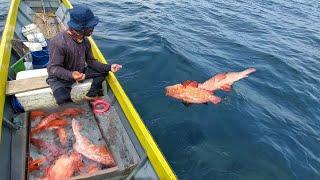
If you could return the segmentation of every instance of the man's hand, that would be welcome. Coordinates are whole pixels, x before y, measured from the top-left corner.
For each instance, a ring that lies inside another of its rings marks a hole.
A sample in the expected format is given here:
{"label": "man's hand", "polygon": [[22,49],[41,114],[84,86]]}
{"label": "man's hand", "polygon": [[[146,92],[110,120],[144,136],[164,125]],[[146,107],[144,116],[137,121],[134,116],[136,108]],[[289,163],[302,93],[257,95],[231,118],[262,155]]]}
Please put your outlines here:
{"label": "man's hand", "polygon": [[111,67],[111,71],[114,73],[118,71],[118,70],[122,68],[122,65],[116,64],[112,64]]}
{"label": "man's hand", "polygon": [[78,82],[79,81],[83,81],[85,78],[85,74],[81,73],[77,71],[73,71],[72,74],[73,79]]}

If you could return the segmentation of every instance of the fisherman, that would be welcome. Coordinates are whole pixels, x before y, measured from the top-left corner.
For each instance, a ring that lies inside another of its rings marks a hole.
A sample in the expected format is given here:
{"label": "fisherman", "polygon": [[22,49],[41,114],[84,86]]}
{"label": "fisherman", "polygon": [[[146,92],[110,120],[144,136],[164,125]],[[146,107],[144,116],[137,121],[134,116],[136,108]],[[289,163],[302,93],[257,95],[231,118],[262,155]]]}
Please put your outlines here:
{"label": "fisherman", "polygon": [[72,84],[75,82],[80,82],[86,79],[94,78],[89,91],[84,98],[87,100],[95,100],[97,97],[102,96],[102,84],[109,71],[116,72],[123,66],[116,64],[103,64],[94,59],[91,49],[91,45],[87,37],[91,36],[95,26],[98,24],[98,19],[88,7],[84,5],[79,5],[70,10],[70,19],[68,23],[68,29],[59,33],[49,41],[49,62],[47,67],[48,75],[47,82],[50,86],[53,92],[53,95],[58,105],[68,102],[72,102],[70,94]]}

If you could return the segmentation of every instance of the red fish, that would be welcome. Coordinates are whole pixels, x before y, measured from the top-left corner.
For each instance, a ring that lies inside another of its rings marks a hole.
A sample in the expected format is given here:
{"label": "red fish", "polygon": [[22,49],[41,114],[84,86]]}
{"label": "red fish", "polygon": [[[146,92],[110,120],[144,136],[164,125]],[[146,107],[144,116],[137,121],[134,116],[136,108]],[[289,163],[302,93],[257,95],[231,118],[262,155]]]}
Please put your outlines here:
{"label": "red fish", "polygon": [[75,116],[83,114],[85,111],[84,109],[80,108],[68,108],[64,109],[64,111],[60,113],[60,116]]}
{"label": "red fish", "polygon": [[39,132],[45,128],[49,122],[53,120],[58,119],[61,117],[60,114],[61,113],[53,113],[49,115],[40,122],[36,127],[31,129],[31,134],[34,134]]}
{"label": "red fish", "polygon": [[254,68],[249,68],[245,70],[240,72],[230,72],[220,73],[214,76],[208,80],[198,86],[199,88],[204,89],[211,91],[219,90],[220,89],[226,91],[231,91],[233,83],[249,76],[249,74],[250,74],[256,71],[256,69]]}
{"label": "red fish", "polygon": [[39,149],[44,149],[48,151],[50,155],[51,159],[52,158],[56,157],[64,153],[64,150],[58,148],[53,144],[48,143],[42,140],[34,138],[30,138],[30,140],[31,144],[38,148]]}
{"label": "red fish", "polygon": [[35,111],[31,111],[30,114],[30,118],[32,121],[39,117],[42,118],[46,116],[46,113],[42,111],[38,110],[33,110]]}
{"label": "red fish", "polygon": [[64,128],[58,128],[56,131],[58,135],[60,142],[62,146],[65,146],[67,142],[67,134]]}
{"label": "red fish", "polygon": [[201,84],[195,81],[188,80],[180,84],[165,87],[166,95],[181,100],[185,103],[195,103],[200,104],[204,103],[211,102],[215,104],[221,102],[221,98],[213,95],[214,91],[221,89],[225,91],[231,91],[231,87],[233,83],[242,79],[248,77],[248,75],[256,71],[257,70],[253,68],[249,68],[245,70],[240,72],[234,72],[222,73],[218,74]]}
{"label": "red fish", "polygon": [[207,90],[198,88],[197,86],[198,86],[197,82],[193,81],[187,81],[182,84],[178,84],[166,87],[166,96],[170,96],[177,99],[181,100],[185,103],[193,103],[200,104],[210,102],[214,104],[219,104],[217,103],[221,102],[221,98],[214,96],[212,92]]}
{"label": "red fish", "polygon": [[55,129],[66,126],[69,124],[69,121],[64,119],[56,119],[49,121],[45,124],[44,123],[41,127],[35,128],[34,127],[31,131],[32,136],[33,135],[40,132],[45,130],[48,129]]}
{"label": "red fish", "polygon": [[64,119],[58,119],[50,121],[46,126],[46,129],[55,129],[66,126],[69,124],[69,121]]}
{"label": "red fish", "polygon": [[59,157],[60,158],[56,160],[53,166],[52,166],[46,170],[46,175],[44,179],[51,180],[65,180],[70,178],[75,172],[79,170],[79,168],[83,165],[82,160],[81,154],[75,152],[69,155],[63,155]]}
{"label": "red fish", "polygon": [[85,137],[80,134],[80,130],[81,128],[78,122],[75,122],[77,121],[73,119],[72,122],[72,126],[73,132],[75,136],[76,141],[73,147],[79,153],[92,160],[106,165],[110,167],[115,166],[115,162],[111,154],[105,146],[98,146],[94,144],[93,144]]}
{"label": "red fish", "polygon": [[40,166],[46,162],[47,158],[45,157],[44,157],[34,160],[33,159],[31,156],[29,159],[28,167],[30,173],[31,172],[35,170],[40,170]]}
{"label": "red fish", "polygon": [[85,111],[84,109],[80,108],[67,108],[60,112],[56,112],[49,115],[40,122],[36,127],[31,130],[31,134],[34,134],[39,132],[46,128],[47,124],[51,121],[58,119],[65,116],[75,116],[83,114]]}

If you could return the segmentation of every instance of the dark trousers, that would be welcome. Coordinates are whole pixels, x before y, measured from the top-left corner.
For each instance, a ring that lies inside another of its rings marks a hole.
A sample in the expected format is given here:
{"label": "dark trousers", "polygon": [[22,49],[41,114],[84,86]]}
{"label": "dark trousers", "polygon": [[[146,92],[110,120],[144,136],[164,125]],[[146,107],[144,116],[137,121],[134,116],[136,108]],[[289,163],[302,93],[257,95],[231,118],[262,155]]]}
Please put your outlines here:
{"label": "dark trousers", "polygon": [[[53,95],[58,105],[69,102],[72,102],[70,92],[71,92],[71,88],[74,81],[69,81],[55,77],[51,78],[48,78],[47,81],[53,92]],[[88,66],[85,70],[85,79],[93,79],[89,92],[86,95],[90,97],[101,96],[103,95],[102,90],[102,83],[105,79],[108,73],[102,73],[95,70],[89,67]]]}

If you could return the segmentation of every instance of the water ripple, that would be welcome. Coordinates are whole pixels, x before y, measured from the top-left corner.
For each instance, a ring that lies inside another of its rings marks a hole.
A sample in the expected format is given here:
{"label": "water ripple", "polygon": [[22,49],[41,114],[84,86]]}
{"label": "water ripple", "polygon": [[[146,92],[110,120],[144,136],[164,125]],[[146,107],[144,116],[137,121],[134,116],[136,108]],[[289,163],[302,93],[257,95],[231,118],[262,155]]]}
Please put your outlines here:
{"label": "water ripple", "polygon": [[[282,0],[225,1],[215,0],[181,1],[149,1],[131,0],[108,1],[100,0],[89,1],[79,0],[72,3],[84,3],[91,7],[101,20],[95,31],[95,37],[99,46],[110,62],[123,64],[123,68],[117,75],[122,85],[180,179],[320,179],[320,160],[319,156],[320,130],[319,100],[320,78],[319,72],[320,66],[320,14],[318,1]],[[257,72],[233,85],[233,92],[216,92],[224,101],[218,105],[194,105],[187,107],[180,102],[165,96],[163,87],[189,79],[204,81],[216,73],[226,71],[237,71],[251,66],[255,67]],[[0,2],[0,29],[3,28],[9,2]]]}

